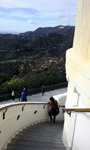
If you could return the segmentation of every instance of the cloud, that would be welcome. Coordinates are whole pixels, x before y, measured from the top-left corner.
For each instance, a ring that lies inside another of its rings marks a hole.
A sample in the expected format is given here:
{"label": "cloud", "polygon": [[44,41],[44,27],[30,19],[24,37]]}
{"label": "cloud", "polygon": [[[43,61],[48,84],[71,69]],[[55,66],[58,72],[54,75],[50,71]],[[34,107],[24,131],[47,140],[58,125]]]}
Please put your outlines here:
{"label": "cloud", "polygon": [[28,18],[33,18],[38,17],[38,12],[32,9],[1,9],[0,12],[0,17],[6,18],[10,18],[8,19],[16,17],[20,19],[21,18],[22,19],[26,18],[30,19]]}
{"label": "cloud", "polygon": [[[38,0],[30,1],[32,0],[27,0],[27,2],[24,0],[2,0],[4,1],[0,1],[0,7],[5,8],[7,12],[9,10],[11,10],[11,13],[10,11],[9,16],[14,16],[26,18],[38,17],[38,16],[42,18],[46,17],[50,18],[48,17],[53,17],[66,18],[68,15],[69,12],[73,10],[74,11],[76,11],[76,7],[74,7],[77,3],[78,0],[76,0],[73,4],[72,0],[69,0],[69,2],[66,0],[60,1],[62,0],[54,0],[50,1],[46,0]],[[73,7],[68,7],[71,6]],[[14,11],[13,9],[14,7]],[[68,13],[66,13],[67,11]]]}
{"label": "cloud", "polygon": [[26,0],[28,1],[22,0],[1,0],[0,3],[0,7],[7,8],[32,8],[40,11],[41,10],[45,10],[43,11],[47,10],[45,11],[49,10],[53,11],[54,10],[59,10],[64,8],[62,7],[69,6],[75,6],[77,5],[77,1],[79,0],[76,0],[73,4],[73,1],[71,0],[69,0],[69,2],[66,0],[60,1],[62,0],[50,0],[52,1],[46,0],[41,0],[43,1],[39,0]]}
{"label": "cloud", "polygon": [[46,18],[44,19],[51,18],[56,18],[60,19],[61,17],[61,19],[66,18],[69,16],[69,13],[66,12],[62,13],[64,12],[54,11],[53,12],[49,11],[50,12],[43,12],[40,14],[39,15],[40,18]]}
{"label": "cloud", "polygon": [[75,17],[76,17],[76,13],[73,13],[72,16]]}
{"label": "cloud", "polygon": [[73,6],[77,6],[77,1],[76,3],[74,2],[69,2],[68,0],[67,5],[72,7]]}
{"label": "cloud", "polygon": [[31,24],[36,24],[38,23],[32,20],[28,20],[28,23]]}
{"label": "cloud", "polygon": [[26,18],[30,18],[31,16],[31,19],[34,15],[31,13],[27,13],[27,11],[19,10],[14,10],[16,11],[12,11],[9,16],[14,17],[19,17]]}
{"label": "cloud", "polygon": [[70,15],[66,12],[67,13],[64,13],[61,12],[57,14],[57,17],[63,19],[61,18],[66,18]]}
{"label": "cloud", "polygon": [[41,10],[45,9],[44,10],[49,8],[50,10],[52,7],[52,10],[57,7],[58,9],[59,4],[61,4],[60,0],[54,0],[50,1],[46,0],[40,1],[42,0],[36,0],[32,1],[28,0],[27,1],[23,0],[2,0],[4,1],[0,1],[0,6],[4,8],[33,8],[38,10],[42,9]]}

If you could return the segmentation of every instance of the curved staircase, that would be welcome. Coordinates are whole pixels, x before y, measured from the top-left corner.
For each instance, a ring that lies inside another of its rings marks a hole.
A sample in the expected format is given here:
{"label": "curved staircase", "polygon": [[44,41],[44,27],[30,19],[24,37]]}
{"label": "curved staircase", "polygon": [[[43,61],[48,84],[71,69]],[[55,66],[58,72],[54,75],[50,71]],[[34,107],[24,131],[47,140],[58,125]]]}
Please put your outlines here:
{"label": "curved staircase", "polygon": [[19,132],[11,141],[8,145],[6,150],[66,150],[62,141],[63,122],[64,121],[57,121],[54,123],[46,122],[42,122],[32,125],[31,125],[28,127]]}

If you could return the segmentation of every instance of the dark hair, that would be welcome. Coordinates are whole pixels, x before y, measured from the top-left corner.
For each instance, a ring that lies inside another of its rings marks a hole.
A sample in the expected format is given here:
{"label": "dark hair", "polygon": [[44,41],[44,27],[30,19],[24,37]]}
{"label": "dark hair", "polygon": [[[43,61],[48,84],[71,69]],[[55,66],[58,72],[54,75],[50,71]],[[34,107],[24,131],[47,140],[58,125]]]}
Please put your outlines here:
{"label": "dark hair", "polygon": [[50,97],[49,100],[52,100],[50,101],[54,102],[54,98],[52,97]]}

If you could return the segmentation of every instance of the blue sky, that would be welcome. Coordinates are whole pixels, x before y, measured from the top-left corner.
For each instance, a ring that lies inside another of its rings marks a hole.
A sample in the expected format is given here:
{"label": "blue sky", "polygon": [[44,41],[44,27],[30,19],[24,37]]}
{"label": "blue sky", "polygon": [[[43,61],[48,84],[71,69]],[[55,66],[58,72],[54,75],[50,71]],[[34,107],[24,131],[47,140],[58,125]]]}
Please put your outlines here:
{"label": "blue sky", "polygon": [[29,31],[33,31],[40,27],[54,27],[60,25],[74,25],[75,27],[77,8],[78,0],[0,0],[0,32],[11,33],[21,33]]}

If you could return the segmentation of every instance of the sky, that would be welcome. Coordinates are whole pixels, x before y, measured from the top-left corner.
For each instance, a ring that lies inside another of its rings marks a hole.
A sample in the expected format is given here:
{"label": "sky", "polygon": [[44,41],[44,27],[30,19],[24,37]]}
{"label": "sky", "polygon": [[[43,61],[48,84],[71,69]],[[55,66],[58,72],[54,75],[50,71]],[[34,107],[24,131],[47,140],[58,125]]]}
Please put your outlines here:
{"label": "sky", "polygon": [[0,0],[0,33],[4,33],[2,32],[9,33],[23,33],[29,31],[35,31],[37,28],[42,27],[54,27],[60,25],[70,25],[75,26],[76,20],[76,16],[77,10],[78,0]]}

